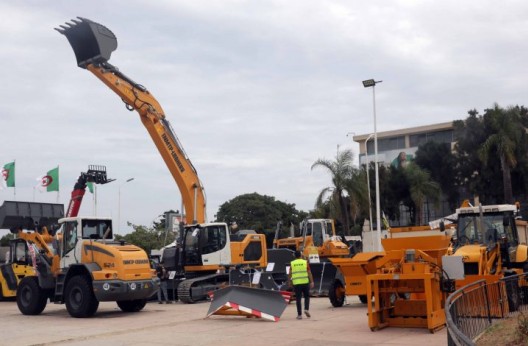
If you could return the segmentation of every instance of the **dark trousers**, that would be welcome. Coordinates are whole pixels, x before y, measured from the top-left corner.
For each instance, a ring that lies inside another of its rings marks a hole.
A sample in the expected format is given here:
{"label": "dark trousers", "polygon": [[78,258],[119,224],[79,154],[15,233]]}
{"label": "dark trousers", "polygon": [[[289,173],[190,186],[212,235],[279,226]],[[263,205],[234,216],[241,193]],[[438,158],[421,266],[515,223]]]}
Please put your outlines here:
{"label": "dark trousers", "polygon": [[304,296],[304,308],[305,310],[309,310],[310,300],[310,287],[309,289],[310,283],[306,284],[294,285],[294,289],[296,300],[297,313],[300,315],[302,314],[301,303],[302,296]]}

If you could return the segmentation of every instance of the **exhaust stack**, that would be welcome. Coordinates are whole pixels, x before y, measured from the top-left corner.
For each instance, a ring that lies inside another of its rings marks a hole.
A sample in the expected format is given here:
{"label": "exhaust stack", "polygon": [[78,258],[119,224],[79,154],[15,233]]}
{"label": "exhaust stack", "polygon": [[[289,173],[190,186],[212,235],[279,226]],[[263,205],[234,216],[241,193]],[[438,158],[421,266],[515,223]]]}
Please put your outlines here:
{"label": "exhaust stack", "polygon": [[73,49],[76,57],[78,66],[85,69],[89,64],[105,63],[109,60],[112,52],[116,50],[117,46],[117,41],[116,37],[111,30],[100,24],[85,18],[77,17],[77,19],[72,19],[73,24],[67,22],[59,28],[54,28],[60,33],[65,35]]}

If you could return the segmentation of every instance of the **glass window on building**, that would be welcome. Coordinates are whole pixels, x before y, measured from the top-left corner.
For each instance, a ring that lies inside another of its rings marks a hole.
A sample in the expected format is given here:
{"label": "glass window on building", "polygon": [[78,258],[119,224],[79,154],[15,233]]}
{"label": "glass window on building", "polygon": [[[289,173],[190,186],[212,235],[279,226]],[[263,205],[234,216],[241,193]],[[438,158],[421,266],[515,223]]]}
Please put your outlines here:
{"label": "glass window on building", "polygon": [[[392,150],[405,149],[405,136],[398,136],[396,137],[392,137],[388,138],[378,139],[378,152],[388,151]],[[368,141],[367,146],[367,153],[370,155],[375,153],[374,146],[374,139]]]}
{"label": "glass window on building", "polygon": [[417,147],[424,144],[429,141],[440,143],[450,143],[454,141],[453,130],[443,130],[445,131],[440,131],[425,133],[410,135],[409,140],[410,147]]}
{"label": "glass window on building", "polygon": [[425,133],[421,133],[423,134],[418,134],[410,135],[409,137],[409,141],[410,147],[417,147],[427,142],[427,134]]}

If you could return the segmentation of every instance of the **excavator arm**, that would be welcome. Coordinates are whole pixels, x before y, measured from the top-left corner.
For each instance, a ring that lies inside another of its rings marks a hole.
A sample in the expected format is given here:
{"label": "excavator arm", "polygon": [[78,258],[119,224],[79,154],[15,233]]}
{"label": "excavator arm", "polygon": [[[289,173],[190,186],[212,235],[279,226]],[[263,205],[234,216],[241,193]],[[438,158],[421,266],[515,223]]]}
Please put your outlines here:
{"label": "excavator arm", "polygon": [[136,83],[125,75],[116,67],[108,63],[111,54],[117,47],[117,40],[114,34],[104,26],[84,18],[78,17],[78,20],[72,20],[73,24],[67,23],[56,30],[65,35],[73,48],[79,67],[84,68],[91,72],[120,97],[130,110],[135,110],[139,113],[140,119],[147,130],[173,177],[181,193],[184,207],[187,218],[192,217],[192,223],[202,223],[206,221],[206,202],[205,193],[196,170],[190,161],[168,121],[160,104],[146,88]]}

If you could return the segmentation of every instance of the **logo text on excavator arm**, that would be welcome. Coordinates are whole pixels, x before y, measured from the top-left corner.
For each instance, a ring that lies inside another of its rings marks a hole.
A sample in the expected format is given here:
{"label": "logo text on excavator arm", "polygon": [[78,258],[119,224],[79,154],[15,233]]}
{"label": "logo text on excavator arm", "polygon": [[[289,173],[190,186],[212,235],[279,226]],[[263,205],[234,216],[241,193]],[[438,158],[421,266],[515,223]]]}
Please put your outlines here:
{"label": "logo text on excavator arm", "polygon": [[174,160],[180,171],[182,174],[185,170],[185,169],[176,152],[173,146],[170,142],[168,138],[166,133],[165,132],[162,136],[163,140],[170,152],[171,156]]}

